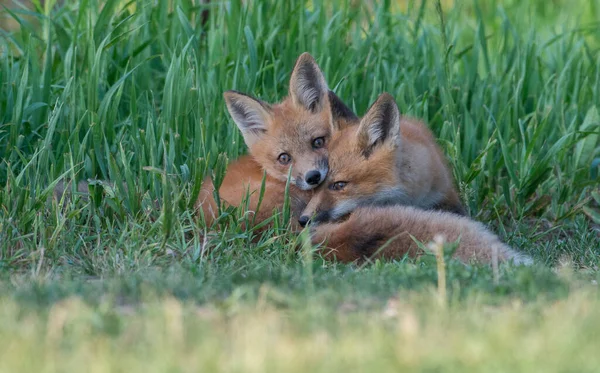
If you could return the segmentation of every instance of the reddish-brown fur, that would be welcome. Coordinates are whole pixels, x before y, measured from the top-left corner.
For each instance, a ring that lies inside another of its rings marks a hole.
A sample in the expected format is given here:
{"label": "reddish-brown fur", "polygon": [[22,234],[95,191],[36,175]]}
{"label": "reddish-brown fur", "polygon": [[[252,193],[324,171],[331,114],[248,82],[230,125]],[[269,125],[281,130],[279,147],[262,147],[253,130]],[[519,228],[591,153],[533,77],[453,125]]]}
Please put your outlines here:
{"label": "reddish-brown fur", "polygon": [[491,262],[496,249],[499,261],[513,260],[518,264],[531,264],[532,260],[527,256],[516,252],[500,241],[498,237],[492,233],[481,224],[468,218],[441,211],[427,211],[406,206],[394,206],[390,207],[368,207],[358,208],[342,222],[322,224],[311,228],[312,241],[314,245],[325,243],[320,250],[326,258],[338,260],[342,262],[361,262],[368,258],[399,259],[406,255],[413,257],[423,254],[414,239],[424,244],[428,244],[439,234],[447,244],[459,241],[459,245],[454,253],[455,257],[465,262],[474,261],[485,263]]}
{"label": "reddish-brown fur", "polygon": [[[275,209],[281,210],[284,204],[284,199],[286,183],[266,175],[265,182],[264,196],[261,202],[260,208],[257,212],[260,193],[264,175],[263,168],[249,155],[241,157],[229,165],[223,181],[219,190],[219,198],[229,206],[240,206],[248,196],[248,211],[254,215],[254,220],[258,223],[266,220],[272,217]],[[217,205],[213,196],[214,186],[210,178],[206,178],[204,182],[197,201],[197,207],[202,210],[207,226],[211,226],[218,215]],[[297,219],[299,215],[312,195],[312,191],[303,191],[291,184],[289,188],[290,202],[290,208],[292,216],[292,229],[299,230]]]}

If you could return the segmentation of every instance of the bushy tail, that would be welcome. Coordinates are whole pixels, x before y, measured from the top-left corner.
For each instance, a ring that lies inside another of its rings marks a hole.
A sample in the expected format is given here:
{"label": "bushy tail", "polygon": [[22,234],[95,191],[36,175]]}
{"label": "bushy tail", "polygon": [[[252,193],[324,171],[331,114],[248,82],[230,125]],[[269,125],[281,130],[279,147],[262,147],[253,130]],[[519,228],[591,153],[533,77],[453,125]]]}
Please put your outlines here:
{"label": "bushy tail", "polygon": [[468,218],[447,212],[427,211],[405,206],[392,206],[390,207],[366,207],[355,210],[348,219],[342,222],[319,225],[312,228],[312,239],[315,244],[325,243],[323,247],[325,254],[347,262],[375,257],[398,259],[405,255],[416,256],[422,253],[418,242],[426,244],[437,236],[441,236],[445,242],[458,242],[459,245],[453,256],[465,262],[473,260],[483,263],[491,263],[496,255],[499,261],[512,262],[517,265],[531,265],[534,261],[528,256],[517,252],[505,244],[482,224]]}

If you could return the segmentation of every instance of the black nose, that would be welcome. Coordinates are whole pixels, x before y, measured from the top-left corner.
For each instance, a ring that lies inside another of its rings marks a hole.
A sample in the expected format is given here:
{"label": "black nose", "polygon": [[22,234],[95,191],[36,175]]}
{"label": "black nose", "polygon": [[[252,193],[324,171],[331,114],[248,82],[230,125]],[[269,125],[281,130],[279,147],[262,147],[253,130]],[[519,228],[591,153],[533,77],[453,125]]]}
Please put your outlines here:
{"label": "black nose", "polygon": [[321,176],[320,172],[316,170],[312,170],[307,173],[305,177],[306,182],[310,185],[318,185],[321,180]]}
{"label": "black nose", "polygon": [[303,227],[305,227],[308,223],[310,219],[308,216],[301,216],[298,220],[299,224]]}

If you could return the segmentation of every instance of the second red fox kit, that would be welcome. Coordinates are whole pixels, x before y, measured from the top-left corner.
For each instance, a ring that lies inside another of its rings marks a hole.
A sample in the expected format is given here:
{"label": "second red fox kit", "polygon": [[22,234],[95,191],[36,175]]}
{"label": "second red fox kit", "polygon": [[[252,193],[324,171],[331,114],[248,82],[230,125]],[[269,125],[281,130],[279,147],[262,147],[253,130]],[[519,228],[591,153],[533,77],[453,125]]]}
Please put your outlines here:
{"label": "second red fox kit", "polygon": [[304,226],[312,217],[311,237],[313,244],[326,243],[322,250],[325,256],[345,262],[360,261],[370,258],[398,259],[405,255],[418,256],[421,250],[415,240],[428,244],[438,234],[448,242],[459,242],[454,256],[464,261],[491,262],[495,250],[500,261],[512,260],[516,264],[532,264],[531,258],[518,253],[503,243],[480,223],[450,212],[464,212],[453,184],[452,177],[442,154],[429,130],[420,122],[401,118],[396,103],[390,95],[383,93],[372,106],[357,126],[344,128],[330,144],[330,171],[321,186],[316,190],[298,222]]}
{"label": "second red fox kit", "polygon": [[442,153],[429,129],[421,122],[401,117],[399,110],[392,96],[384,92],[361,119],[358,126],[347,127],[340,131],[330,144],[330,170],[325,184],[317,190],[300,218],[300,224],[305,225],[311,218],[316,222],[337,220],[360,206],[410,205],[424,209],[444,210],[464,215],[464,211],[454,185],[453,178]]}

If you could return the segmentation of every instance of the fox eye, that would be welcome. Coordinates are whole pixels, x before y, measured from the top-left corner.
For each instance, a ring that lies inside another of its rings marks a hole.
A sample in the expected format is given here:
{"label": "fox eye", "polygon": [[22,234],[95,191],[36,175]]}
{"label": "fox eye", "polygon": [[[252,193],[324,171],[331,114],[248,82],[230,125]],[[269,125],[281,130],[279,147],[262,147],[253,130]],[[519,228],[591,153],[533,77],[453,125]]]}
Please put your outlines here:
{"label": "fox eye", "polygon": [[317,149],[321,148],[325,145],[325,141],[324,137],[317,137],[319,138],[315,138],[312,143],[312,147],[315,149]]}
{"label": "fox eye", "polygon": [[278,160],[280,164],[285,165],[289,164],[291,160],[291,156],[288,154],[286,153],[282,153],[278,156]]}
{"label": "fox eye", "polygon": [[347,182],[341,181],[333,183],[329,186],[329,189],[336,191],[339,191],[344,189],[344,188],[347,184]]}

